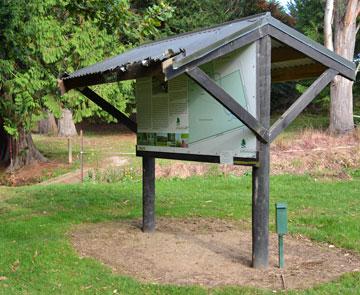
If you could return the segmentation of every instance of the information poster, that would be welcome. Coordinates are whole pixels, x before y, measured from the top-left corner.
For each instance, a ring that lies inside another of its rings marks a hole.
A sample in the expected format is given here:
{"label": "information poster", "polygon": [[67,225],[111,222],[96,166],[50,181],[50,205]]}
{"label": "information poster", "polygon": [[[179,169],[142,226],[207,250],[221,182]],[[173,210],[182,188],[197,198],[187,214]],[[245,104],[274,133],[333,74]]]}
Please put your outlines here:
{"label": "information poster", "polygon": [[169,82],[160,81],[155,77],[149,77],[137,80],[136,97],[138,120],[138,145],[151,146],[155,146],[187,148],[189,143],[189,121],[188,102],[187,79],[185,76],[181,76]]}
{"label": "information poster", "polygon": [[[138,130],[137,149],[143,151],[196,154],[197,155],[214,155],[219,156],[221,162],[231,164],[234,158],[256,158],[256,137],[247,127],[211,96],[184,74],[166,82],[156,77],[148,77],[136,80],[136,101]],[[253,44],[220,58],[201,67],[216,83],[226,91],[240,104],[256,118],[256,48]]]}

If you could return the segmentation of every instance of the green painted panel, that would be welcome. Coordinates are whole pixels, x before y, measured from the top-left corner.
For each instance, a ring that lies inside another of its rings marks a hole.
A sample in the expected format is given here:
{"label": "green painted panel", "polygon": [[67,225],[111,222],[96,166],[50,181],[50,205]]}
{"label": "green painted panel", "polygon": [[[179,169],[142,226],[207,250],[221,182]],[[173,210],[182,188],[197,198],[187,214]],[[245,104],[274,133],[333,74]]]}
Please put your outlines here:
{"label": "green painted panel", "polygon": [[[212,97],[199,86],[192,81],[188,82],[189,108],[189,123],[190,137],[189,142],[192,143],[230,131],[243,126],[243,123],[234,116]],[[214,79],[216,83],[224,89],[238,102],[245,108],[248,109],[243,82],[240,71],[239,69],[227,75],[221,77],[221,75],[217,73],[209,66],[203,70],[206,72]]]}

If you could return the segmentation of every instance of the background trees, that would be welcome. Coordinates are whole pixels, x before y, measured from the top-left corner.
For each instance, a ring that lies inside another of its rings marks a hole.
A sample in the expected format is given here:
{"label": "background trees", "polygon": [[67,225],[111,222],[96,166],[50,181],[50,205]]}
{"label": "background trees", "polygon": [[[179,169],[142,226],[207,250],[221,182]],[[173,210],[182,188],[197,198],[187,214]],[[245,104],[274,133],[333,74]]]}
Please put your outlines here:
{"label": "background trees", "polygon": [[[3,150],[9,153],[10,149],[6,145],[12,146],[12,159],[10,169],[15,169],[36,160],[45,160],[33,145],[30,132],[32,125],[42,117],[46,108],[57,117],[61,117],[62,109],[72,109],[76,123],[85,117],[94,116],[110,121],[111,117],[96,106],[75,92],[71,92],[61,97],[56,88],[56,80],[60,73],[69,72],[120,53],[140,41],[154,37],[163,21],[170,17],[172,12],[171,7],[162,2],[148,7],[139,13],[130,9],[128,0],[100,0],[94,1],[76,0],[72,1],[62,0],[2,0],[0,12],[0,41],[2,45],[0,53],[0,118],[6,135],[2,133],[0,140],[4,146]],[[105,85],[96,90],[106,97],[120,110],[125,110],[128,101],[133,98],[131,81]],[[10,158],[8,153],[4,158]]]}
{"label": "background trees", "polygon": [[[356,35],[360,27],[360,23],[357,23],[357,19],[360,14],[360,0],[327,0],[326,5],[324,27],[325,34],[324,39],[325,44],[329,49],[350,60],[354,60],[354,55],[356,40]],[[330,130],[333,133],[343,133],[353,129],[354,128],[353,111],[353,82],[338,75],[331,84]]]}
{"label": "background trees", "polygon": [[[352,61],[360,50],[359,34],[357,36],[358,27],[356,27],[356,22],[359,15],[359,11],[360,1],[356,0],[292,0],[289,6],[289,10],[296,21],[296,28],[303,32],[310,37],[328,46],[328,48],[348,59]],[[331,86],[329,103],[330,121],[329,130],[333,133],[343,133],[354,129],[353,113],[354,105],[356,113],[359,102],[359,86],[353,87],[353,83],[341,77],[336,77]],[[353,99],[353,93],[355,94],[356,100]],[[327,15],[324,14],[327,10]]]}
{"label": "background trees", "polygon": [[[170,0],[166,2],[159,0],[96,0],[92,1],[80,0],[0,0],[0,125],[0,142],[1,160],[13,158],[11,169],[17,168],[34,160],[44,160],[33,145],[29,131],[37,121],[52,113],[57,119],[61,117],[65,110],[71,109],[74,122],[79,122],[86,117],[95,117],[109,122],[114,119],[76,91],[71,91],[61,98],[56,87],[56,79],[60,73],[69,72],[122,52],[144,41],[153,39],[157,36],[175,34],[220,23],[260,12],[271,11],[272,15],[291,25],[317,41],[323,42],[325,0],[291,0],[288,6],[290,14],[275,0],[259,0],[255,1],[239,0]],[[341,52],[341,46],[346,40],[359,52],[360,41],[354,42],[353,33],[344,38],[339,31],[349,32],[343,28],[349,21],[348,7],[359,7],[358,0],[334,0],[334,11],[332,28],[335,50],[351,59],[351,49],[348,53]],[[131,114],[134,102],[132,81],[94,86],[94,89],[121,110]],[[277,109],[286,107],[288,102],[296,95],[294,83],[273,86],[273,106]],[[349,114],[351,107],[351,85],[345,87],[348,94],[344,94],[344,86],[332,87],[332,96],[336,96],[342,104],[345,96],[349,103],[346,108]],[[339,127],[334,124],[330,125],[333,130],[348,130],[353,124],[349,121]],[[333,122],[339,122],[337,111],[337,101],[332,107]],[[317,101],[325,110],[328,105],[327,98]],[[347,119],[352,119],[351,115],[347,115]],[[355,86],[355,93],[359,92]]]}

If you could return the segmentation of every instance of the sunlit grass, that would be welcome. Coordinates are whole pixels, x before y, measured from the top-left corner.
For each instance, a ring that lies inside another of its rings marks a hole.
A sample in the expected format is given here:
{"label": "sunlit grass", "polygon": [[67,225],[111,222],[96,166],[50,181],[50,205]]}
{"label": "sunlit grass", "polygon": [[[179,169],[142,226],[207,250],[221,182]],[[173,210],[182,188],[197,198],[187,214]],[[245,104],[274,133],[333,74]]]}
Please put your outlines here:
{"label": "sunlit grass", "polygon": [[[0,294],[117,294],[187,294],[272,294],[272,291],[250,289],[242,287],[206,289],[195,287],[162,286],[150,284],[142,284],[133,279],[113,274],[110,269],[91,259],[80,259],[71,246],[68,235],[73,225],[84,223],[93,223],[137,218],[141,218],[141,180],[125,180],[118,184],[100,184],[37,186],[14,188],[0,188],[0,276],[6,276],[5,280],[0,281]],[[360,179],[356,177],[350,181],[321,182],[304,176],[283,175],[271,177],[271,230],[274,230],[274,203],[279,200],[288,202],[289,212],[289,230],[291,234],[302,234],[321,242],[328,242],[360,253],[360,200],[359,195]],[[193,177],[185,180],[175,179],[164,179],[157,181],[156,189],[157,193],[156,201],[157,216],[194,217],[212,217],[242,220],[250,225],[251,203],[251,177],[216,176],[218,177]],[[356,294],[360,289],[360,273],[346,275],[336,282],[325,284],[307,291],[293,291],[288,294]]]}

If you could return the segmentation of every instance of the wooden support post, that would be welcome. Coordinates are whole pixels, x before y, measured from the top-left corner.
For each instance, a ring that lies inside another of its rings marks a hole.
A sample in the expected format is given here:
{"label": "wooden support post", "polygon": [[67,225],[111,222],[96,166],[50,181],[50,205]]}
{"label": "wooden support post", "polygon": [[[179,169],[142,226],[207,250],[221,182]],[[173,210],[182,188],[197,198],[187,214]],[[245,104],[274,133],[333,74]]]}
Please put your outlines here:
{"label": "wooden support post", "polygon": [[[252,172],[253,185],[252,208],[252,264],[254,268],[268,268],[269,236],[269,174],[270,152],[270,144],[258,140],[259,162],[259,167],[254,166]],[[269,36],[266,36],[257,41],[257,114],[260,122],[264,128],[268,129],[270,125],[270,106],[271,84],[271,40]]]}
{"label": "wooden support post", "polygon": [[88,98],[103,110],[118,120],[118,122],[123,124],[127,127],[132,131],[136,133],[137,131],[137,124],[129,118],[123,113],[121,112],[111,104],[104,99],[95,92],[88,87],[78,89],[79,93],[80,92]]}
{"label": "wooden support post", "polygon": [[85,181],[84,180],[84,160],[83,153],[84,155],[83,144],[83,130],[80,130],[80,139],[81,143],[80,152],[80,162],[81,178],[81,182]]}
{"label": "wooden support post", "polygon": [[70,137],[67,138],[68,144],[68,163],[71,164],[72,164],[72,138]]}
{"label": "wooden support post", "polygon": [[155,158],[153,157],[144,156],[142,159],[143,169],[143,224],[142,228],[143,232],[155,232]]}

